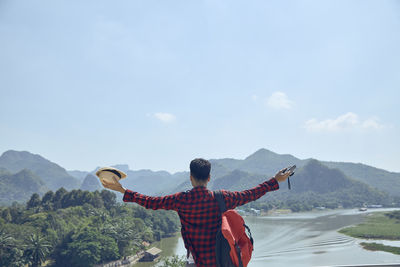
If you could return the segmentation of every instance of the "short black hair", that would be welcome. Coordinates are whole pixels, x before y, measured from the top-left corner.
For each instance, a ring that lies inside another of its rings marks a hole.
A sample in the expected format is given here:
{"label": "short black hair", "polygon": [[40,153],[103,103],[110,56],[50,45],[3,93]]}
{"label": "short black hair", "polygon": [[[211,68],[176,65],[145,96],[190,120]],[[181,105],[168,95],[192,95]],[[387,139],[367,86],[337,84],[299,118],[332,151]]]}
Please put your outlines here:
{"label": "short black hair", "polygon": [[206,181],[210,175],[211,165],[211,163],[207,160],[201,158],[197,158],[193,160],[192,160],[190,164],[190,174],[197,180],[202,181]]}

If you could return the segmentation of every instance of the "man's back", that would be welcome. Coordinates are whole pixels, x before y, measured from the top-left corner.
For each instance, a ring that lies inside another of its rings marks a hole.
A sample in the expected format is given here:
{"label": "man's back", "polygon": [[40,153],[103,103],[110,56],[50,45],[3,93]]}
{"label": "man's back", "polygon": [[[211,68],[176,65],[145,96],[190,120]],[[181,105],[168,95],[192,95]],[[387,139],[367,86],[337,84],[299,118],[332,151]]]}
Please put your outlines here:
{"label": "man's back", "polygon": [[[216,233],[221,223],[221,216],[217,202],[212,193],[204,186],[198,186],[188,191],[162,197],[152,197],[128,190],[125,191],[123,200],[126,202],[135,202],[147,208],[174,210],[178,212],[181,222],[182,227],[181,231],[185,246],[191,252],[198,267],[207,266],[216,266],[215,245]],[[231,209],[257,199],[264,195],[268,191],[276,190],[280,187],[275,179],[271,179],[251,189],[238,192],[222,191],[227,209]]]}
{"label": "man's back", "polygon": [[184,240],[185,246],[192,254],[197,266],[216,266],[215,247],[216,235],[217,231],[221,224],[221,216],[218,205],[211,191],[210,191],[205,187],[196,187],[191,190],[181,194],[181,205],[178,211],[182,226],[181,230],[182,236]]}

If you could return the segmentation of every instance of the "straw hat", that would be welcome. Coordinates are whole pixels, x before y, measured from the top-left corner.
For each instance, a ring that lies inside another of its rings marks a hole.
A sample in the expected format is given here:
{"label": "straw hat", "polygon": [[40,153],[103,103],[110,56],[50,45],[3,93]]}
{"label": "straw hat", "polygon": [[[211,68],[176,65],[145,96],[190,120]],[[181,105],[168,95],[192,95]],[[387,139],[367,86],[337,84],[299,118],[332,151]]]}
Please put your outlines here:
{"label": "straw hat", "polygon": [[104,180],[107,182],[114,182],[116,178],[117,182],[118,181],[121,179],[126,178],[127,175],[122,171],[112,167],[102,167],[96,172],[96,176],[98,176],[100,180]]}

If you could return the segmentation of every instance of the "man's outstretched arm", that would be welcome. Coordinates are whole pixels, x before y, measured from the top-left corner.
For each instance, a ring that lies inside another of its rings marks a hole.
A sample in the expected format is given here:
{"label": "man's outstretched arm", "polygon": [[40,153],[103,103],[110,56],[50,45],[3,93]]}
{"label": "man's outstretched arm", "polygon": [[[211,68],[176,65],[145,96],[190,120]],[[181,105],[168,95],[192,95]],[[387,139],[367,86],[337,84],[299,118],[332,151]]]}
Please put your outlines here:
{"label": "man's outstretched arm", "polygon": [[134,202],[148,209],[152,209],[156,210],[157,209],[176,210],[178,206],[177,198],[180,193],[175,194],[162,197],[153,197],[145,195],[126,189],[121,185],[116,178],[114,183],[109,183],[105,181],[101,181],[104,187],[112,190],[120,192],[124,194],[123,199],[124,202]]}
{"label": "man's outstretched arm", "polygon": [[232,191],[223,191],[223,193],[227,209],[233,209],[238,206],[240,206],[252,201],[256,200],[261,197],[265,194],[270,191],[274,191],[279,189],[279,183],[285,181],[290,176],[291,172],[285,172],[286,168],[277,173],[274,177],[267,181],[253,188],[248,190],[231,192]]}
{"label": "man's outstretched arm", "polygon": [[172,210],[176,210],[179,205],[178,200],[177,200],[180,194],[181,193],[178,193],[161,197],[154,197],[141,194],[130,190],[126,190],[123,197],[123,201],[126,202],[134,202],[148,209],[152,209],[154,210],[159,209]]}

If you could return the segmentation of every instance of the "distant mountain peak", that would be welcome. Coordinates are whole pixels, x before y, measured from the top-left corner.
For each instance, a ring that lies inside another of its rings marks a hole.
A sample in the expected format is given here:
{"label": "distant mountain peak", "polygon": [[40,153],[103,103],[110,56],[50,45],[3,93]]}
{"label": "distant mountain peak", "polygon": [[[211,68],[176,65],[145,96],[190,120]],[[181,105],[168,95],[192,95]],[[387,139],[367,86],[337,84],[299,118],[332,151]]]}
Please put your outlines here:
{"label": "distant mountain peak", "polygon": [[14,164],[19,162],[28,161],[32,163],[39,164],[45,163],[48,164],[55,165],[59,168],[65,171],[65,169],[57,164],[49,160],[38,154],[34,154],[30,152],[26,151],[7,150],[9,151],[4,152],[0,157],[0,165],[9,165],[10,163]]}
{"label": "distant mountain peak", "polygon": [[13,173],[17,173],[24,169],[27,169],[42,179],[50,189],[55,190],[61,187],[65,187],[69,189],[79,187],[79,181],[73,177],[68,174],[64,168],[53,162],[37,154],[35,154],[25,151],[8,150],[0,156],[0,168],[3,168]]}
{"label": "distant mountain peak", "polygon": [[27,151],[21,151],[11,150],[7,150],[9,151],[5,151],[0,157],[0,158],[10,160],[16,160],[35,159],[41,159],[45,160],[43,157],[37,154],[34,154]]}
{"label": "distant mountain peak", "polygon": [[[297,158],[290,154],[279,154],[264,148],[261,148],[246,158],[245,159],[244,161],[262,161],[269,162],[273,161],[278,162],[282,162],[280,161],[286,162],[289,164],[295,164],[300,163],[301,160]],[[281,168],[285,167],[287,166],[281,166],[283,167]]]}
{"label": "distant mountain peak", "polygon": [[248,156],[245,160],[249,159],[250,158],[258,157],[263,156],[263,157],[268,156],[276,156],[280,155],[276,153],[267,149],[263,148],[262,148],[258,150],[252,154]]}
{"label": "distant mountain peak", "polygon": [[126,173],[127,172],[130,170],[129,167],[129,165],[127,164],[119,164],[111,166],[122,171]]}
{"label": "distant mountain peak", "polygon": [[311,158],[306,162],[308,163],[304,166],[321,166],[319,167],[327,168],[327,166],[325,166],[321,163],[323,162],[321,162],[316,159]]}
{"label": "distant mountain peak", "polygon": [[98,179],[98,178],[93,175],[89,173],[85,178],[81,186],[81,189],[84,190],[92,191],[101,190],[102,188]]}

